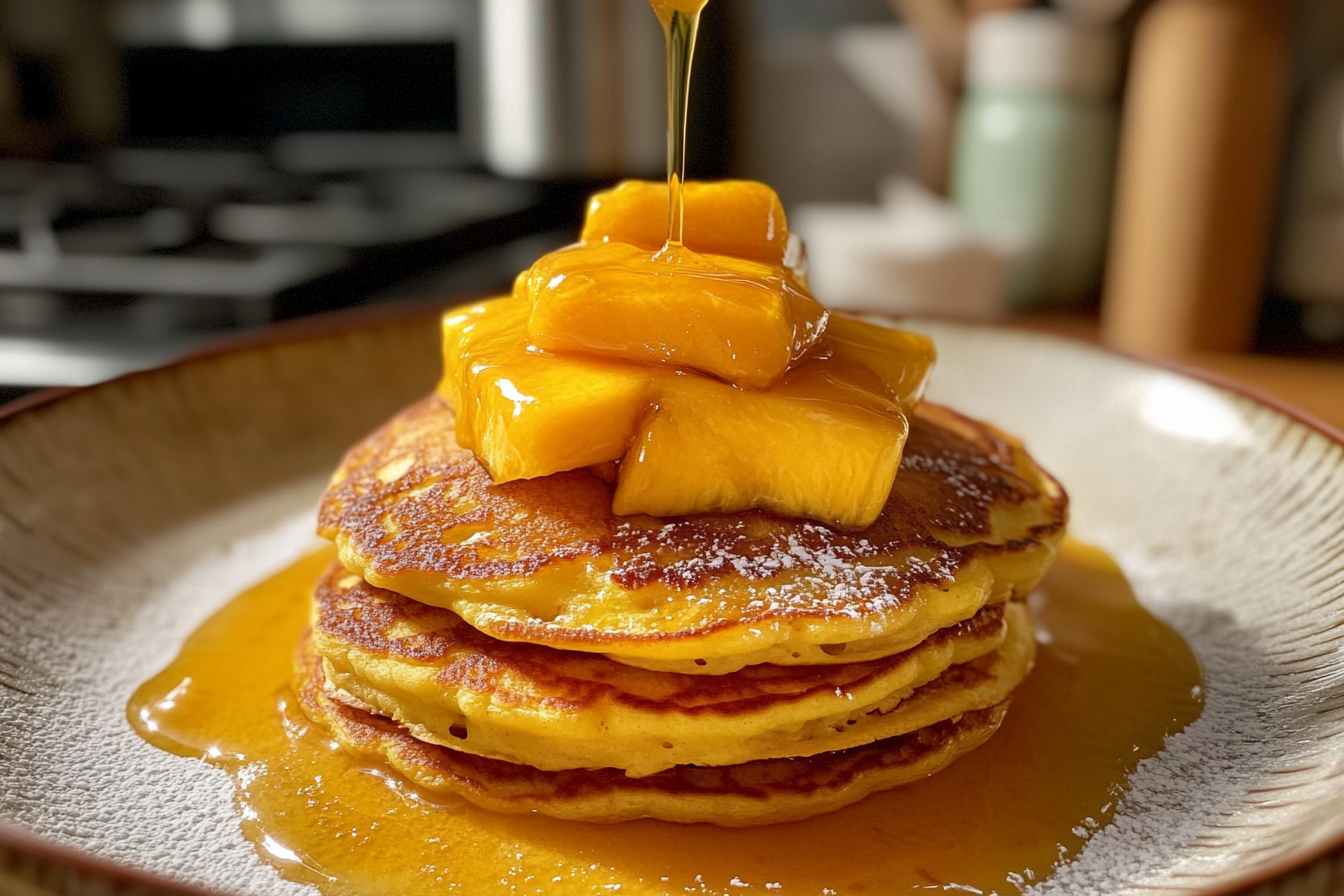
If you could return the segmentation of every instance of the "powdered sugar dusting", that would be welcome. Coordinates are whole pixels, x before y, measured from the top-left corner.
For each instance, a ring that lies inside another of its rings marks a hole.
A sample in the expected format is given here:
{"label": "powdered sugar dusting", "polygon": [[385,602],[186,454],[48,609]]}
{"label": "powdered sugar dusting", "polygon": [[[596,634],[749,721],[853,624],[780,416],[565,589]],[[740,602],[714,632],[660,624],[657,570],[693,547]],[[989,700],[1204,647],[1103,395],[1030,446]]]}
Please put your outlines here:
{"label": "powdered sugar dusting", "polygon": [[[706,535],[702,523],[670,522],[653,529],[624,522],[617,527],[614,541],[625,549],[625,557],[611,574],[617,581],[656,572],[658,577],[672,587],[695,593],[686,597],[725,613],[755,614],[824,611],[832,615],[861,618],[900,606],[915,585],[951,582],[971,550],[922,546],[878,546],[866,539],[856,540],[829,527],[809,523],[765,536],[749,533],[752,521],[734,520]],[[728,586],[721,583],[723,575],[730,572],[737,576]],[[691,525],[699,530],[693,539],[683,530]],[[685,549],[688,542],[694,542],[694,551]]]}

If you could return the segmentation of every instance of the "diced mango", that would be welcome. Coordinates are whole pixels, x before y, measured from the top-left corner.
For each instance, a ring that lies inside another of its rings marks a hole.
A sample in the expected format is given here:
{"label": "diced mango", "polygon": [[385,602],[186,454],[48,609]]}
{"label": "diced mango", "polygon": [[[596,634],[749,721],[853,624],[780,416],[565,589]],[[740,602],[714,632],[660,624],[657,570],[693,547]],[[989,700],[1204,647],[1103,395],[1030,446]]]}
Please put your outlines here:
{"label": "diced mango", "polygon": [[678,515],[759,508],[854,529],[870,525],[884,505],[898,467],[907,432],[906,411],[917,401],[932,363],[932,348],[923,338],[840,316],[816,353],[791,368],[780,381],[763,391],[740,389],[716,379],[668,366],[644,365],[538,351],[527,344],[528,297],[515,295],[447,313],[442,321],[446,364],[440,392],[457,411],[458,442],[476,453],[498,483],[589,466],[617,484],[612,508],[619,514]]}
{"label": "diced mango", "polygon": [[885,504],[897,471],[908,430],[907,421],[898,404],[848,379],[852,374],[871,381],[876,379],[868,370],[857,371],[845,362],[822,359],[802,363],[771,389],[761,392],[739,390],[703,376],[676,376],[658,383],[658,405],[621,465],[612,510],[619,514],[645,513],[660,516],[762,509],[786,516],[806,517],[844,528],[864,528],[874,521]]}
{"label": "diced mango", "polygon": [[[716,182],[687,182],[683,188],[684,204],[683,244],[697,253],[731,256],[777,266],[784,262],[789,236],[784,211],[777,195],[767,186],[755,181],[733,180]],[[623,242],[653,251],[665,246],[668,232],[668,187],[665,182],[626,181],[609,190],[597,193],[591,198],[581,239],[585,243]]]}
{"label": "diced mango", "polygon": [[827,310],[809,296],[797,291],[779,268],[724,256],[702,256],[685,248],[656,255],[629,244],[612,242],[568,247],[543,257],[531,268],[527,283],[533,306],[527,332],[532,343],[544,350],[578,352],[638,362],[659,362],[703,371],[742,386],[763,387],[773,382],[818,339],[825,325]]}
{"label": "diced mango", "polygon": [[841,313],[833,312],[829,316],[824,337],[818,351],[828,352],[834,357],[861,364],[877,374],[885,382],[888,396],[909,413],[921,400],[936,360],[936,351],[932,340],[922,335],[873,324]]}
{"label": "diced mango", "polygon": [[580,357],[562,358],[528,349],[526,335],[529,302],[509,297],[446,313],[443,320],[445,372],[438,391],[456,411],[457,442],[475,453],[496,482],[531,478],[621,459],[651,401],[652,370],[639,366]]}

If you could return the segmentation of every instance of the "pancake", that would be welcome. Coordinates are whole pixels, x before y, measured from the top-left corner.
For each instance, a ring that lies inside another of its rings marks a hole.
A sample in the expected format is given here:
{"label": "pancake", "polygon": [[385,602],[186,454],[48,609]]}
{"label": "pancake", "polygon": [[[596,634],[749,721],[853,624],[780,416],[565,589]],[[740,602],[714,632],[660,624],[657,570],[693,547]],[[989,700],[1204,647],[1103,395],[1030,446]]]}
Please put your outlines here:
{"label": "pancake", "polygon": [[[679,765],[731,765],[756,759],[806,755],[856,746],[917,729],[960,713],[1000,703],[1028,671],[1034,646],[1027,609],[1019,603],[985,609],[971,619],[942,630],[906,652],[871,662],[813,667],[757,665],[718,677],[645,671],[593,655],[491,639],[450,613],[371,586],[337,565],[318,585],[314,594],[313,637],[327,679],[339,698],[395,720],[418,739],[467,752],[544,769],[615,767],[639,777]],[[914,690],[939,678],[938,695],[907,701]]]}
{"label": "pancake", "polygon": [[454,612],[492,638],[604,655],[632,666],[693,674],[725,674],[753,664],[818,665],[866,661],[908,650],[936,632],[1032,589],[1052,561],[1066,524],[1067,500],[1060,486],[1031,460],[1018,441],[989,426],[926,402],[913,414],[899,474],[883,512],[872,527],[855,533],[758,512],[665,519],[612,514],[610,483],[585,470],[495,485],[474,456],[455,443],[452,410],[434,395],[409,408],[348,452],[320,504],[319,532],[336,543],[343,566],[375,585]]}
{"label": "pancake", "polygon": [[802,758],[761,760],[725,767],[682,766],[635,779],[615,769],[547,771],[479,756],[420,741],[392,721],[334,700],[326,690],[321,660],[307,636],[299,643],[295,683],[300,708],[315,722],[324,726],[345,750],[365,760],[390,767],[430,794],[457,796],[488,810],[519,813],[535,812],[564,819],[607,823],[648,817],[679,823],[705,822],[736,827],[791,821],[840,809],[873,792],[928,777],[987,740],[999,726],[1007,707],[1007,702],[965,713],[910,733],[852,749]]}

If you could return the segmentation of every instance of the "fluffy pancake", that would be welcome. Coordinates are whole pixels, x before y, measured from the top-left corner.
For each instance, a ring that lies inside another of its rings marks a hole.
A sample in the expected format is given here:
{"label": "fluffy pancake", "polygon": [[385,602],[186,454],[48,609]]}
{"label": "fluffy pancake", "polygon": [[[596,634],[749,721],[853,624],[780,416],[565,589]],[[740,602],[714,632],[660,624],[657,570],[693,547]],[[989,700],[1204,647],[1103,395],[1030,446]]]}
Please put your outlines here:
{"label": "fluffy pancake", "polygon": [[610,484],[586,470],[496,485],[471,453],[455,444],[452,411],[435,395],[404,411],[347,453],[320,505],[319,532],[337,543],[342,564],[372,584],[454,612],[493,638],[606,655],[623,663],[660,670],[721,675],[752,664],[809,665],[863,661],[907,650],[937,631],[1033,588],[1053,558],[1067,518],[1067,500],[1060,486],[1033,462],[1017,441],[989,426],[925,402],[913,416],[901,468],[885,508],[873,526],[856,533],[758,512],[665,519],[612,515]]}
{"label": "fluffy pancake", "polygon": [[484,808],[505,812],[535,812],[566,819],[608,823],[649,817],[681,823],[708,822],[726,826],[747,826],[795,820],[839,809],[873,792],[917,780],[937,772],[990,737],[1001,723],[1007,701],[895,737],[852,749],[801,758],[760,760],[724,767],[679,766],[647,777],[632,778],[615,769],[548,771],[469,754],[421,741],[393,722],[335,700],[327,693],[321,660],[306,636],[298,647],[295,687],[301,708],[314,721],[325,726],[347,751],[369,760],[387,764],[427,792],[456,795]]}
{"label": "fluffy pancake", "polygon": [[[639,777],[679,765],[731,765],[756,759],[806,755],[855,746],[914,730],[960,713],[1000,703],[1028,670],[1034,648],[1027,611],[1020,603],[986,608],[971,619],[938,632],[914,648],[891,657],[860,663],[809,667],[757,665],[718,677],[641,670],[598,656],[491,639],[450,613],[371,586],[337,565],[317,586],[314,599],[313,636],[328,682],[341,699],[395,720],[418,739],[471,753],[546,769],[613,767]],[[907,702],[912,692],[937,678],[936,694]]]}

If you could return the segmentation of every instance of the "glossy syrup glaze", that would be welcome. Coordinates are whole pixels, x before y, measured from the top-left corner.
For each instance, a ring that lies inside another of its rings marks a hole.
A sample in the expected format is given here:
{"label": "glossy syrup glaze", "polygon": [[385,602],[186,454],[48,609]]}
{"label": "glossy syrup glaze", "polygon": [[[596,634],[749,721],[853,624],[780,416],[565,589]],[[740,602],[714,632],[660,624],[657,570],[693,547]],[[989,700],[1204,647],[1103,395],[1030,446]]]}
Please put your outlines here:
{"label": "glossy syrup glaze", "polygon": [[316,884],[325,894],[503,893],[739,893],[745,890],[805,894],[891,893],[957,886],[983,892],[1016,893],[1019,883],[1042,879],[1109,821],[1136,765],[1201,714],[1200,665],[1180,636],[1141,608],[1113,564],[1100,552],[1070,543],[1032,601],[1042,641],[1035,670],[1016,695],[1004,726],[986,745],[931,779],[872,797],[839,812],[797,823],[745,830],[644,821],[613,825],[562,822],[538,816],[493,814],[458,801],[430,801],[389,771],[356,763],[296,709],[289,684],[295,643],[307,621],[309,591],[332,557],[322,551],[239,596],[193,634],[170,667],[136,691],[127,714],[139,734],[166,751],[205,759],[234,778],[242,833],[284,877]]}

